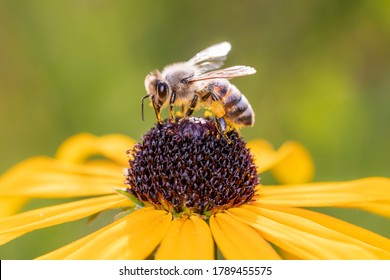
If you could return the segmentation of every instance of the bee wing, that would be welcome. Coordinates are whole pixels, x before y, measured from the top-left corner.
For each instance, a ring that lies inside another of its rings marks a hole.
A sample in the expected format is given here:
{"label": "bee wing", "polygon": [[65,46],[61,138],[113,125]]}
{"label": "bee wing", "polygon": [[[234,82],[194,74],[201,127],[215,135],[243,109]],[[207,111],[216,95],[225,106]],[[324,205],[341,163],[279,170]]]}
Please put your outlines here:
{"label": "bee wing", "polygon": [[231,79],[235,77],[250,75],[251,75],[257,72],[256,71],[253,67],[245,66],[235,66],[227,68],[218,70],[217,70],[192,77],[187,80],[188,82],[192,82],[205,80],[222,78],[227,79]]}
{"label": "bee wing", "polygon": [[223,42],[211,46],[208,48],[198,53],[186,63],[197,66],[198,70],[199,70],[199,74],[212,70],[216,69],[222,66],[225,59],[226,59],[227,55],[231,49],[231,44],[228,42]]}

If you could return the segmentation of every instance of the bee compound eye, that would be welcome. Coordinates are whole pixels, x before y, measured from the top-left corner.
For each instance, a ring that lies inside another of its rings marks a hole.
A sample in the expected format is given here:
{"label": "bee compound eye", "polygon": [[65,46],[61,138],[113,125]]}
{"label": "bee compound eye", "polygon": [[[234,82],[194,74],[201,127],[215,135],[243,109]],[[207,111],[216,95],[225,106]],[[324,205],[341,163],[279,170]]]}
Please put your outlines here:
{"label": "bee compound eye", "polygon": [[159,81],[157,84],[157,92],[160,99],[165,99],[167,95],[168,91],[168,85],[166,83]]}

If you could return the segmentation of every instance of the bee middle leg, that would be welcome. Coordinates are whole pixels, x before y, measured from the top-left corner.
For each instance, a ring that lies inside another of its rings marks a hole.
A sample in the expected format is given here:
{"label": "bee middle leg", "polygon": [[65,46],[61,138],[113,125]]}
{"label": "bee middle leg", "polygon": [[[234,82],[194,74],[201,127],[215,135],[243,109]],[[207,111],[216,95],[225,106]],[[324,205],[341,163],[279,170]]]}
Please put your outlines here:
{"label": "bee middle leg", "polygon": [[[209,91],[208,93],[201,97],[201,101],[204,102],[211,96],[211,94]],[[213,99],[215,98],[213,97],[212,97]]]}
{"label": "bee middle leg", "polygon": [[[199,95],[195,94],[186,112],[185,117],[189,117],[193,114],[195,110],[199,99]],[[211,93],[207,93],[207,94],[203,96],[200,98],[201,102],[203,102],[207,100],[211,95]]]}
{"label": "bee middle leg", "polygon": [[189,118],[194,112],[198,102],[199,97],[196,93],[193,98],[190,103],[190,104],[185,114],[179,121],[179,123],[185,119]]}
{"label": "bee middle leg", "polygon": [[186,112],[185,117],[191,117],[194,112],[198,102],[199,96],[195,94],[193,99],[192,99],[190,104]]}

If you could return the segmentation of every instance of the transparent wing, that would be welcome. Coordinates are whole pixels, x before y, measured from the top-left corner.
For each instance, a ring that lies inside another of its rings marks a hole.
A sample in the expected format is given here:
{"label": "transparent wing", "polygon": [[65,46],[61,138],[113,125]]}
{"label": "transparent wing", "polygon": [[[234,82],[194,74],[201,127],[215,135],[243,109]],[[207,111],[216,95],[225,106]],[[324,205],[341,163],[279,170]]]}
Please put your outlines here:
{"label": "transparent wing", "polygon": [[237,77],[249,75],[256,73],[256,70],[252,67],[246,66],[242,66],[238,65],[240,66],[235,66],[223,69],[213,71],[209,72],[189,78],[187,81],[189,82],[202,81],[202,80],[215,79],[222,78],[227,79],[231,79],[235,77]]}
{"label": "transparent wing", "polygon": [[226,59],[227,55],[231,49],[231,44],[228,42],[223,42],[211,46],[208,48],[198,53],[186,63],[197,66],[199,72],[198,74],[204,73],[218,68],[222,66],[225,59]]}

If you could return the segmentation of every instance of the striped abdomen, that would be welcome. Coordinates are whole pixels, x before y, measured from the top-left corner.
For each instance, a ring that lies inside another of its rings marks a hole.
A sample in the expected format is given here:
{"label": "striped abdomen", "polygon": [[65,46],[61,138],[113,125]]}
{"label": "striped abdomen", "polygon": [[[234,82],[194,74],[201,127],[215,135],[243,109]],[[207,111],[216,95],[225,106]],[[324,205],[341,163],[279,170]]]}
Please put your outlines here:
{"label": "striped abdomen", "polygon": [[254,126],[254,114],[253,110],[246,97],[239,91],[237,87],[232,84],[227,80],[222,80],[218,80],[209,84],[209,90],[216,95],[223,105],[225,110],[225,114],[224,118],[226,118],[232,123],[239,126]]}

